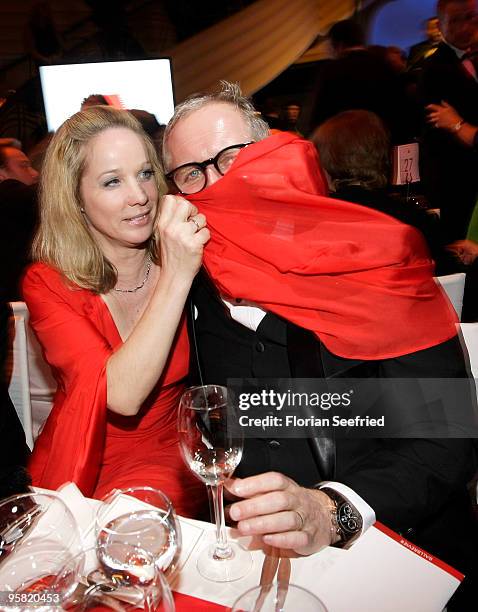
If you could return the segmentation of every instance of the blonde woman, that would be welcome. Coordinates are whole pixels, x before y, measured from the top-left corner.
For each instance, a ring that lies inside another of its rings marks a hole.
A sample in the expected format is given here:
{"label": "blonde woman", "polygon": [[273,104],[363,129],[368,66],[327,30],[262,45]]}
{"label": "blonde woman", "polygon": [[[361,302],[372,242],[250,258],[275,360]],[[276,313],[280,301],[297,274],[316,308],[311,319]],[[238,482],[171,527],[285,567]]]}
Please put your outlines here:
{"label": "blonde woman", "polygon": [[201,264],[203,248],[209,237],[206,220],[189,201],[165,195],[158,215],[159,196],[166,190],[153,145],[131,114],[107,107],[92,107],[69,118],[54,136],[46,154],[41,181],[41,223],[32,248],[36,260],[24,278],[23,289],[32,324],[59,385],[52,412],[35,446],[29,467],[35,485],[54,489],[66,481],[75,481],[85,495],[100,497],[113,487],[148,484],[165,490],[181,514],[193,516],[203,502],[202,487],[190,474],[180,457],[176,429],[176,409],[188,367],[189,348],[183,309],[193,279]]}

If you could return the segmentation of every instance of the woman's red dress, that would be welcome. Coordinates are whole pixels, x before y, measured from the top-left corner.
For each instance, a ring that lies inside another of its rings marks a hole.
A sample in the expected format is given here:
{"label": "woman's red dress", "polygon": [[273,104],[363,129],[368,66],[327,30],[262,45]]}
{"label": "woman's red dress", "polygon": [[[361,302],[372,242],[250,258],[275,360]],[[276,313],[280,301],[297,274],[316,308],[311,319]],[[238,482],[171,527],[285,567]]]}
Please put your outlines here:
{"label": "woman's red dress", "polygon": [[66,481],[74,481],[86,496],[100,498],[112,489],[138,485],[149,485],[160,489],[171,498],[178,514],[195,517],[205,504],[205,487],[190,472],[180,454],[176,422],[179,399],[184,387],[183,381],[188,371],[189,349],[185,319],[181,322],[167,363],[160,379],[136,416],[125,417],[107,410],[106,364],[110,355],[121,345],[122,341],[112,317],[105,303],[99,295],[69,284],[60,273],[45,264],[37,263],[29,268],[23,282],[23,292],[30,314],[30,322],[43,348],[45,359],[50,365],[58,385],[51,414],[35,444],[29,466],[34,486],[55,489]]}

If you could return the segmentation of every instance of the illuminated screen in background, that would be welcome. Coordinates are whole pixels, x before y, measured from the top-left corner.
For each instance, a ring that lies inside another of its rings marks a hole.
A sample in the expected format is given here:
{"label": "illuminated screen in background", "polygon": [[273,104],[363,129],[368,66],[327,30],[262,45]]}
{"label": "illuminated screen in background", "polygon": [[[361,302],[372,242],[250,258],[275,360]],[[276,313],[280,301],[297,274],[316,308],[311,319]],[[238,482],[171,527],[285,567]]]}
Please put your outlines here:
{"label": "illuminated screen in background", "polygon": [[155,115],[159,123],[166,124],[174,112],[174,100],[170,61],[167,57],[160,59],[91,63],[45,66],[40,67],[40,74],[43,97],[49,132],[54,131],[69,117],[79,111],[83,99],[93,94],[101,94],[113,102],[112,106],[119,106],[126,109],[138,109],[147,111]]}

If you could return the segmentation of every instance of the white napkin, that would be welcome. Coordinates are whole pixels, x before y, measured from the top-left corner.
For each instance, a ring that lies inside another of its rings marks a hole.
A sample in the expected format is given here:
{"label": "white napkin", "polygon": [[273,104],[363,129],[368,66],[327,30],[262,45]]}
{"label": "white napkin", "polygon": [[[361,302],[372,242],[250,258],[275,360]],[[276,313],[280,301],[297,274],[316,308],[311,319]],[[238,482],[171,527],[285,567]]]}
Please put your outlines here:
{"label": "white napkin", "polygon": [[[58,491],[60,496],[73,513],[81,531],[84,549],[94,548],[96,542],[96,534],[95,525],[97,513],[102,506],[100,501],[84,497],[76,485],[70,482],[61,486]],[[202,534],[203,530],[198,525],[178,516],[180,527],[182,544],[177,564],[178,569],[182,568]],[[133,497],[125,495],[118,495],[111,505],[108,511],[101,514],[101,521],[103,525],[115,518],[124,514],[138,510],[150,509],[151,506]],[[94,562],[92,557],[88,562],[88,567]],[[94,569],[95,565],[89,569]]]}

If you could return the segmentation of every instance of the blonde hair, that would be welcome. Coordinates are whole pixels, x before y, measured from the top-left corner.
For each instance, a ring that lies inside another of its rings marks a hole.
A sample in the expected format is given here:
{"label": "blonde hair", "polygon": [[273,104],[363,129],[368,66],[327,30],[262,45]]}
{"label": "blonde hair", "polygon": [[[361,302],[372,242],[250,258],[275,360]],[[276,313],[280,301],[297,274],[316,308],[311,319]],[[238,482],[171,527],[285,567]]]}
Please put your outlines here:
{"label": "blonde hair", "polygon": [[[77,113],[64,122],[53,137],[45,155],[40,184],[40,224],[32,246],[33,259],[52,265],[74,284],[98,293],[105,293],[114,287],[117,281],[117,269],[105,257],[90,231],[81,209],[80,182],[86,163],[86,146],[90,140],[104,130],[111,128],[126,128],[137,134],[142,140],[154,172],[154,177],[160,196],[167,191],[163,173],[152,142],[144,132],[140,124],[129,112],[104,106],[96,106]],[[149,239],[148,250],[153,262],[158,263],[159,254],[155,235]]]}

